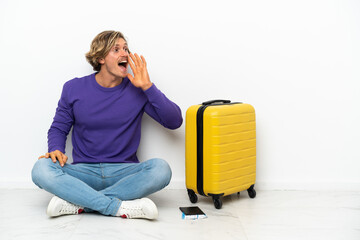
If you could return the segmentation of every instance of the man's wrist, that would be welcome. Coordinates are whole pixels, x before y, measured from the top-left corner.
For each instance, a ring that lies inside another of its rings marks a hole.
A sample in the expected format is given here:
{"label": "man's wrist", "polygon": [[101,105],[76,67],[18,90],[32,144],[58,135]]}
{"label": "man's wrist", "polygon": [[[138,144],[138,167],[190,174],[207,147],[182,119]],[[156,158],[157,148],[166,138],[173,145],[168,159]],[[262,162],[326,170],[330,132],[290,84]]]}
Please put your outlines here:
{"label": "man's wrist", "polygon": [[141,87],[142,90],[145,91],[149,89],[153,84],[154,83],[149,82],[149,83]]}

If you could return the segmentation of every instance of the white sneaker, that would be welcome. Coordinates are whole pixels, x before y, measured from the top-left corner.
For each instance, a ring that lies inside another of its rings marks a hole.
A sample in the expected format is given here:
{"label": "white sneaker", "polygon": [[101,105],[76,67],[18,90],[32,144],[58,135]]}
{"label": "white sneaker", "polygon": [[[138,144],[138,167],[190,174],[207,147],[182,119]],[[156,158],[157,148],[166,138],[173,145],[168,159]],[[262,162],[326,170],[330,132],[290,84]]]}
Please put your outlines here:
{"label": "white sneaker", "polygon": [[140,199],[133,200],[127,201],[122,201],[122,202],[118,211],[117,216],[119,216],[123,218],[137,218],[156,219],[158,216],[158,211],[156,206],[154,202],[151,200],[147,198],[142,198]]}
{"label": "white sneaker", "polygon": [[47,211],[47,215],[51,217],[62,216],[60,215],[78,214],[82,212],[83,212],[83,208],[81,207],[68,202],[56,196],[54,196],[51,200],[48,206]]}

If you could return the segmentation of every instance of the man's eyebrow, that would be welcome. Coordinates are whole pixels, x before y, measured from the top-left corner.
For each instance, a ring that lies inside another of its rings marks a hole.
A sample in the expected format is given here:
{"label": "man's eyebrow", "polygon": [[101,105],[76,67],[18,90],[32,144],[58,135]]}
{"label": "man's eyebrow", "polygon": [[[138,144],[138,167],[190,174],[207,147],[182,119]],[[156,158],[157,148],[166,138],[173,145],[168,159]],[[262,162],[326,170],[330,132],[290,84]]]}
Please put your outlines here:
{"label": "man's eyebrow", "polygon": [[[120,47],[122,45],[118,44],[115,44],[115,47]],[[128,47],[127,43],[125,43],[124,46],[127,47]]]}

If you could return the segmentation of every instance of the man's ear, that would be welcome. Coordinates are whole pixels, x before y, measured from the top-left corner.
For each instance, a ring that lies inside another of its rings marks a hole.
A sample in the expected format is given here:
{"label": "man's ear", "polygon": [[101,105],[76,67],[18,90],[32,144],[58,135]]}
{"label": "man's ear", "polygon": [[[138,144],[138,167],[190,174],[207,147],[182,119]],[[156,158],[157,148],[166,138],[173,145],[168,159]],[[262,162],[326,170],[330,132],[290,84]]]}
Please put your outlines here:
{"label": "man's ear", "polygon": [[102,64],[106,63],[105,62],[104,58],[99,58],[98,61],[98,63]]}

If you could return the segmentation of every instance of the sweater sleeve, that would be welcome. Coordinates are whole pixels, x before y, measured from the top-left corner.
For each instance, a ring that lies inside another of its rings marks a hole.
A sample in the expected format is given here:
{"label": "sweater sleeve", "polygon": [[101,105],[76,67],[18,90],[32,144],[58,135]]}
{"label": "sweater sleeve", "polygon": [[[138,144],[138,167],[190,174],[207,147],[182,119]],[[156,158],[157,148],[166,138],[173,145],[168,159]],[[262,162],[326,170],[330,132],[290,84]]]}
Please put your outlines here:
{"label": "sweater sleeve", "polygon": [[59,100],[54,119],[52,124],[48,132],[48,153],[56,150],[62,151],[60,152],[65,153],[65,147],[67,136],[74,122],[74,118],[72,106],[70,106],[69,101],[69,82],[64,84],[60,100]]}
{"label": "sweater sleeve", "polygon": [[179,128],[182,124],[183,120],[182,117],[181,110],[176,104],[171,101],[156,87],[154,83],[151,87],[144,92],[148,99],[148,101],[145,106],[145,112],[154,119],[166,128],[173,129]]}

